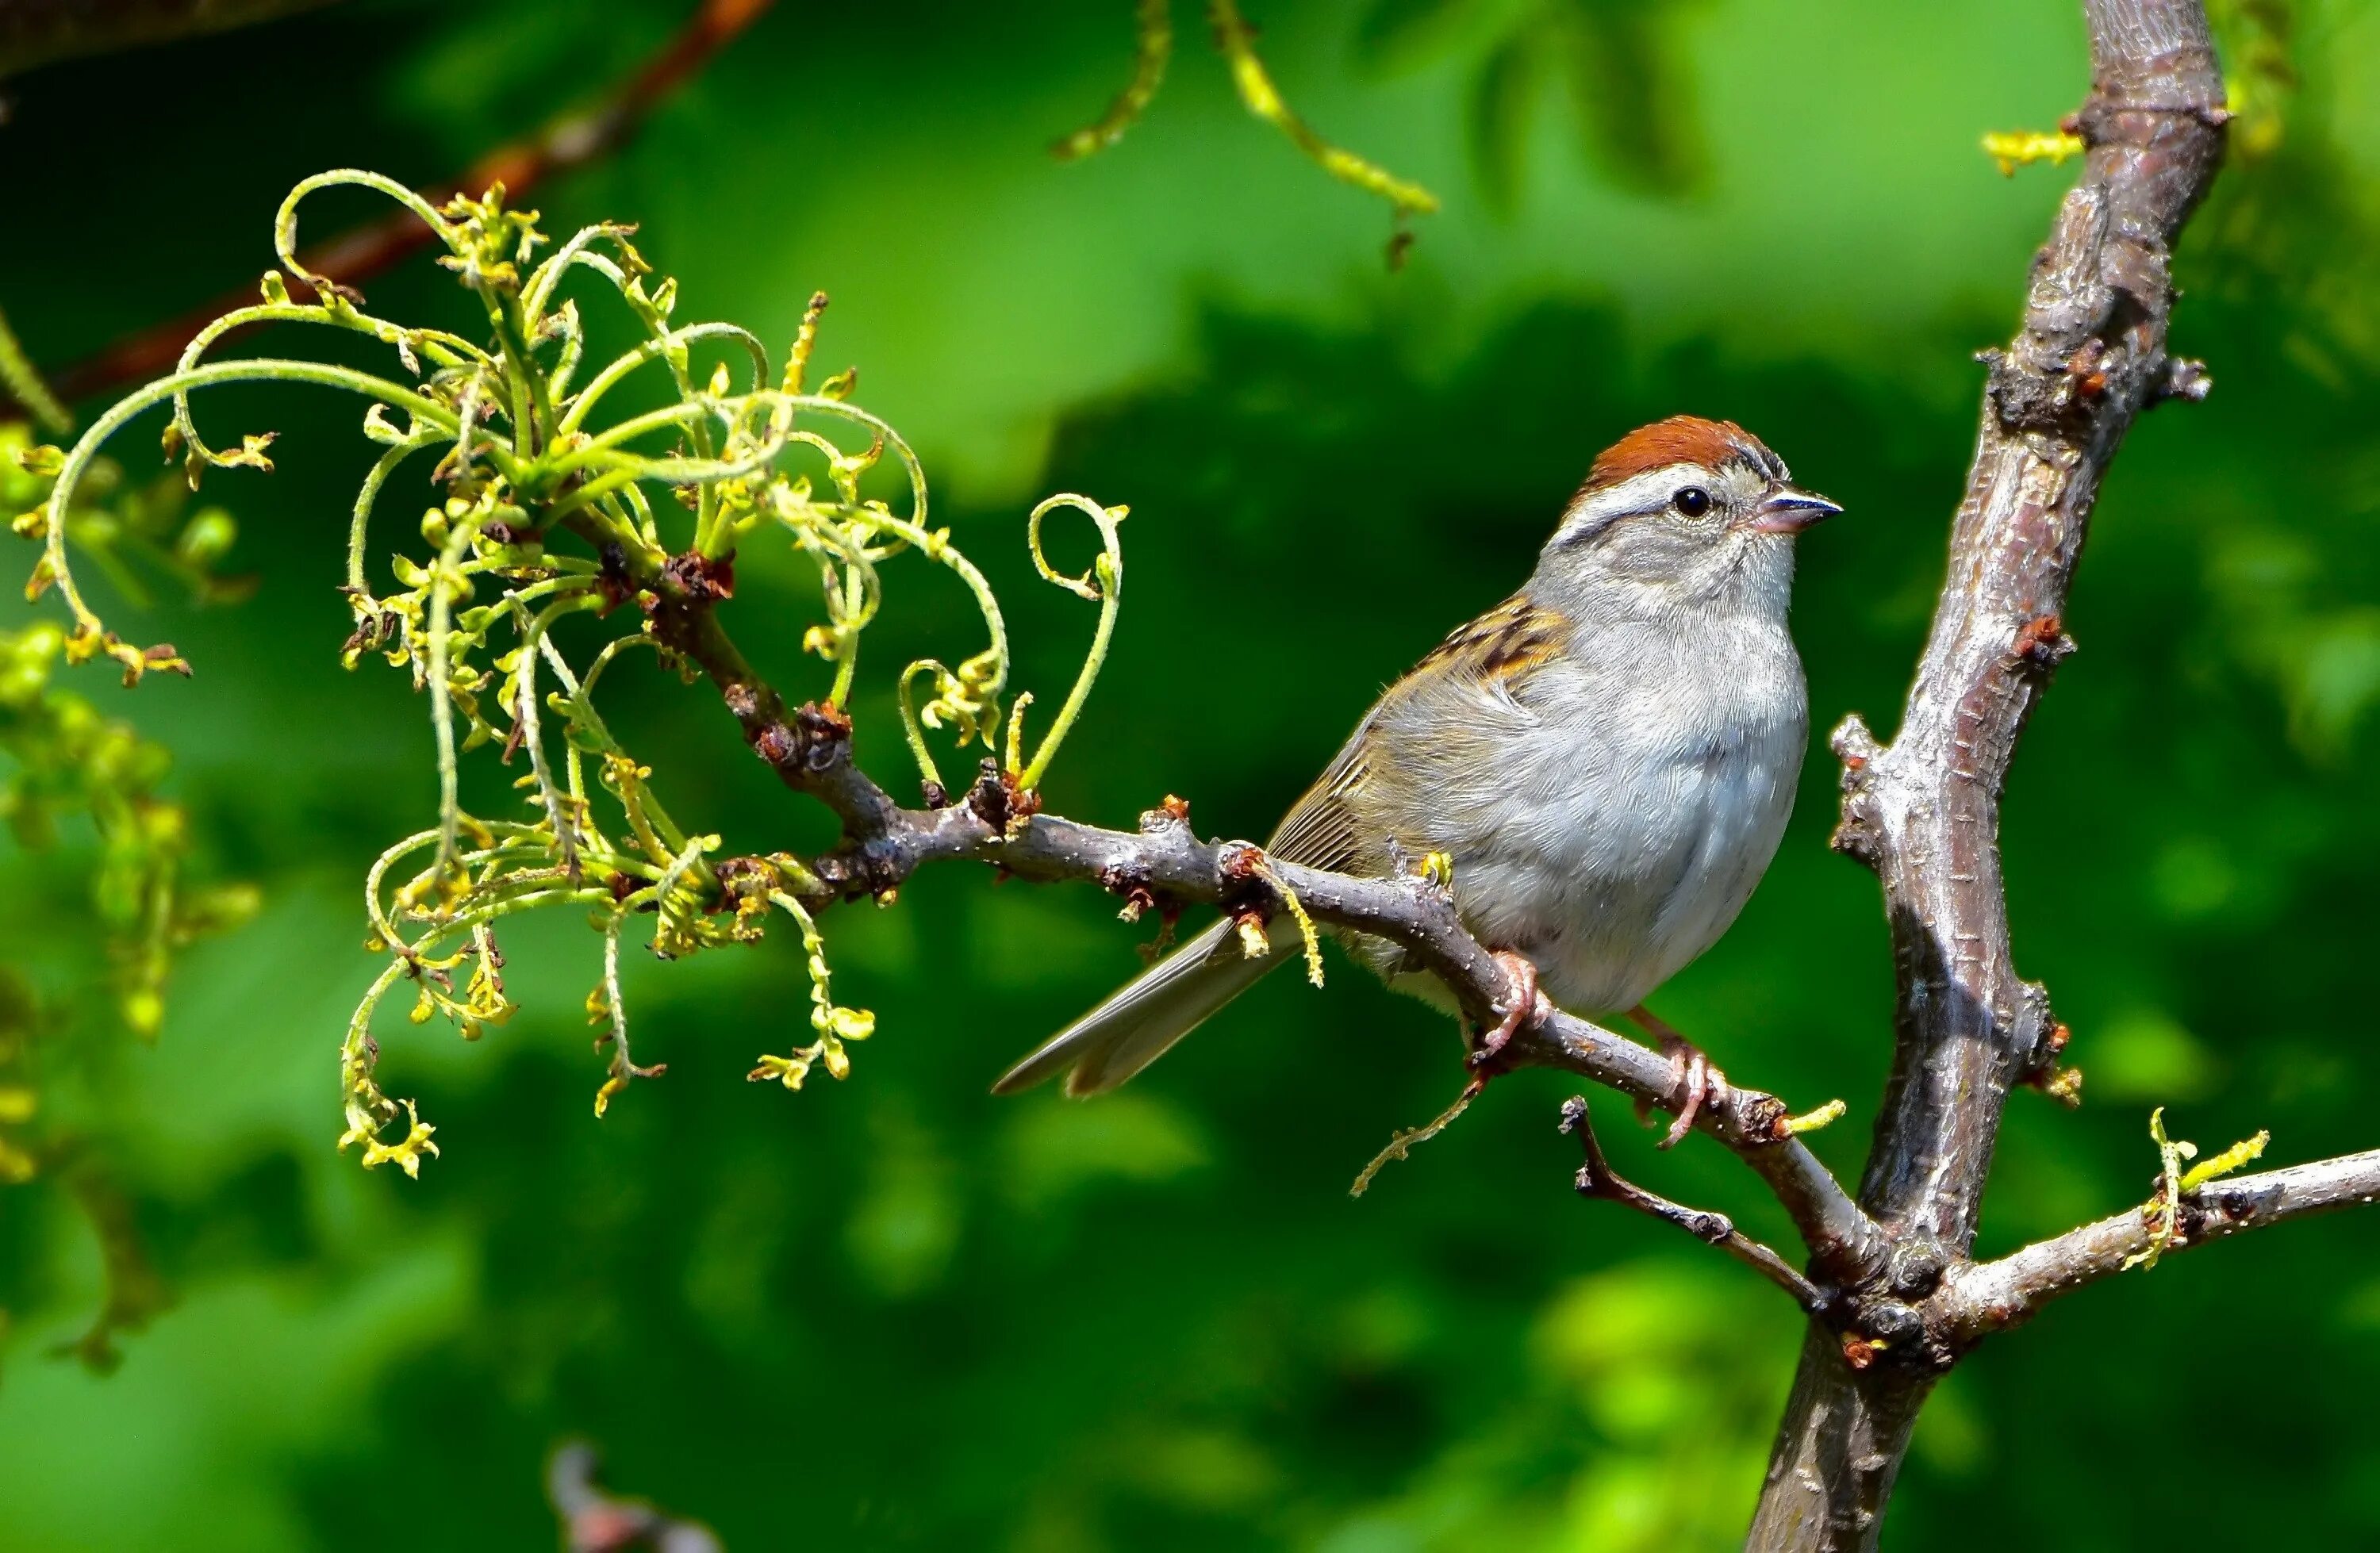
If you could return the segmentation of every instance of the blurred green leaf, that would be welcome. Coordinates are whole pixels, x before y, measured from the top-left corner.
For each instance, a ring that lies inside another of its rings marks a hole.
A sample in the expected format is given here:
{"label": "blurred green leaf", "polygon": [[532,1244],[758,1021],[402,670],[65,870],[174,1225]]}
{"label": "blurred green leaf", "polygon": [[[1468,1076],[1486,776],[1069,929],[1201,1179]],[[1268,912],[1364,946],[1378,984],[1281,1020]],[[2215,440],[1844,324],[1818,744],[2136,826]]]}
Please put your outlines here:
{"label": "blurred green leaf", "polygon": [[1360,17],[1354,35],[1357,56],[1367,64],[1390,67],[1412,64],[1462,40],[1488,0],[1373,0]]}
{"label": "blurred green leaf", "polygon": [[1470,109],[1470,142],[1475,173],[1488,207],[1500,215],[1510,216],[1518,207],[1533,131],[1536,126],[1548,60],[1539,42],[1525,30],[1515,30],[1496,45],[1474,81]]}
{"label": "blurred green leaf", "polygon": [[1060,1103],[1049,1097],[1036,1097],[1019,1107],[1003,1130],[1001,1180],[1020,1204],[1037,1209],[1053,1206],[1097,1183],[1110,1182],[1155,1185],[1196,1171],[1208,1163],[1211,1149],[1203,1133],[1180,1107],[1157,1095],[1128,1091],[1107,1098],[1111,1104]]}
{"label": "blurred green leaf", "polygon": [[2084,1064],[2090,1099],[2114,1103],[2192,1101],[2212,1094],[2220,1070],[2206,1046],[2168,1015],[2155,1009],[2133,1008],[2090,1032]]}
{"label": "blurred green leaf", "polygon": [[1670,34],[1686,5],[1680,0],[1554,0],[1540,44],[1560,57],[1589,163],[1623,186],[1648,194],[1672,197],[1694,191],[1709,176],[1708,155],[1698,115],[1695,85]]}

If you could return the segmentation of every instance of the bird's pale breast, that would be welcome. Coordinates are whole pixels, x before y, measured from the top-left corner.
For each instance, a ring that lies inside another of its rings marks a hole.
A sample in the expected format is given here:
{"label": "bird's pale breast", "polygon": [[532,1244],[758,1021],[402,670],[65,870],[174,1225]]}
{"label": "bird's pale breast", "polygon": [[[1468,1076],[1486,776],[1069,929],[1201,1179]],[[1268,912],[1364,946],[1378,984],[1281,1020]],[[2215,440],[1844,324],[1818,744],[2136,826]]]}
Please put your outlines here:
{"label": "bird's pale breast", "polygon": [[1572,1010],[1605,1011],[1631,1008],[1714,942],[1734,920],[1772,858],[1790,814],[1808,724],[1802,667],[1781,620],[1736,615],[1688,629],[1635,623],[1581,627],[1572,650],[1526,674],[1488,684],[1447,682],[1384,707],[1372,737],[1395,744],[1414,781],[1373,791],[1378,834],[1394,836],[1410,855],[1442,850],[1455,858],[1455,894],[1469,926],[1489,946],[1517,950],[1536,964],[1547,994]]}

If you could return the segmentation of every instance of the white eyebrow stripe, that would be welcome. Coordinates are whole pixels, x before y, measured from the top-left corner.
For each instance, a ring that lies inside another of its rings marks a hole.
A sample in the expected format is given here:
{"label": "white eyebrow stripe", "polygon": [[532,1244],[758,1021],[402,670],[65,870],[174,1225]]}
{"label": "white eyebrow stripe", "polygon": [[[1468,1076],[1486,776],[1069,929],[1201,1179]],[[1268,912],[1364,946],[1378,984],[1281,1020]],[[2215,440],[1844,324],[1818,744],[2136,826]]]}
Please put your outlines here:
{"label": "white eyebrow stripe", "polygon": [[1620,513],[1644,512],[1666,505],[1682,479],[1709,480],[1711,472],[1694,463],[1681,462],[1642,473],[1597,492],[1581,504]]}
{"label": "white eyebrow stripe", "polygon": [[1564,545],[1579,542],[1623,517],[1637,516],[1666,506],[1683,479],[1710,480],[1710,472],[1694,463],[1680,462],[1642,473],[1607,487],[1580,492],[1566,510],[1552,543]]}

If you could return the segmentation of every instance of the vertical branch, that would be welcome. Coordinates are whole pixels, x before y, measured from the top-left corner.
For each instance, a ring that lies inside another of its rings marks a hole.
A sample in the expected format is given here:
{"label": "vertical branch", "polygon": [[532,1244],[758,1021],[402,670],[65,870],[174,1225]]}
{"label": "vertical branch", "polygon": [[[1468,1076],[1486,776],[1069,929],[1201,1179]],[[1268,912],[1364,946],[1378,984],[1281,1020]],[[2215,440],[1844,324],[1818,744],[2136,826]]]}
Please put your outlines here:
{"label": "vertical branch", "polygon": [[2061,626],[2091,509],[2106,469],[2138,413],[2167,396],[2204,393],[2197,367],[2167,356],[2170,243],[2211,180],[2220,154],[2223,88],[2199,0],[2085,0],[2093,41],[2093,91],[2072,125],[2091,146],[2082,177],[2066,198],[2034,268],[2022,327],[2007,352],[1992,352],[1978,450],[1952,532],[1948,579],[1897,738],[1880,749],[1853,719],[1836,736],[1846,767],[1840,846],[1874,867],[1885,890],[1899,978],[1896,1061],[1862,1194],[1887,1225],[1936,1238],[1951,1256],[1965,1254],[2008,1088],[2047,1061],[2051,1025],[2045,991],[2014,974],[1998,844],[2000,796],[2019,737],[2055,665],[2071,648]]}
{"label": "vertical branch", "polygon": [[2070,584],[2102,477],[2135,418],[2164,397],[2202,397],[2207,382],[2198,366],[2168,356],[2171,243],[2210,184],[2221,157],[2224,91],[2201,0],[2084,0],[2092,49],[2092,91],[2068,126],[2090,149],[2034,268],[2022,326],[2007,350],[1991,352],[1976,454],[1951,533],[1947,580],[1896,738],[1881,746],[1855,716],[1834,737],[1844,766],[1842,818],[1834,843],[1877,872],[1889,921],[1898,983],[1894,1062],[1862,1190],[1862,1203],[1896,1242],[1888,1273],[1859,1304],[1856,1329],[1888,1341],[1855,1372],[1830,1334],[1813,1329],[1777,1445],[1750,1544],[1761,1549],[1874,1547],[1886,1497],[1930,1378],[1953,1359],[1912,1309],[1969,1250],[2007,1095],[2015,1083],[2046,1070],[2055,1044],[2046,992],[2014,971],[1998,841],[2000,796],[2020,735],[2056,664],[2072,649],[2062,629]]}
{"label": "vertical branch", "polygon": [[1888,1385],[1851,1367],[1832,1332],[1815,1321],[1808,1329],[1746,1548],[1759,1550],[1875,1548],[1884,1511],[1933,1377],[1901,1376]]}

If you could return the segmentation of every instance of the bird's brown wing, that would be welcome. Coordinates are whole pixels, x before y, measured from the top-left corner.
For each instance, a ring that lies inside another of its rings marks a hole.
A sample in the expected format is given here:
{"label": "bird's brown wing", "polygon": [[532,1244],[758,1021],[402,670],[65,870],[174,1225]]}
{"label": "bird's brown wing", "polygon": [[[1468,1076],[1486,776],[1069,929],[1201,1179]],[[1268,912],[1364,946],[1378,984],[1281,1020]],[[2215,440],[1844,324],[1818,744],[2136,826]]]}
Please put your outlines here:
{"label": "bird's brown wing", "polygon": [[1407,682],[1440,671],[1470,682],[1487,684],[1509,679],[1548,659],[1560,649],[1567,617],[1518,593],[1451,633],[1406,675]]}
{"label": "bird's brown wing", "polygon": [[1394,703],[1421,686],[1452,681],[1508,692],[1512,680],[1559,649],[1564,617],[1518,594],[1453,631],[1378,700],[1327,770],[1286,814],[1266,850],[1283,860],[1337,872],[1377,872],[1381,838],[1371,833],[1363,811],[1378,806],[1360,802],[1378,752],[1375,739]]}
{"label": "bird's brown wing", "polygon": [[1369,734],[1379,715],[1377,704],[1324,772],[1286,814],[1267,846],[1267,851],[1281,860],[1334,872],[1358,872],[1366,848],[1352,801],[1369,775]]}

